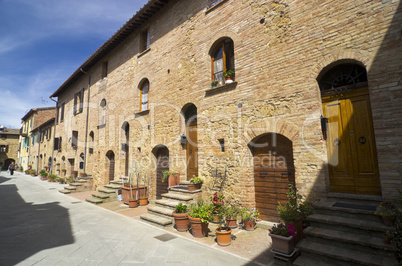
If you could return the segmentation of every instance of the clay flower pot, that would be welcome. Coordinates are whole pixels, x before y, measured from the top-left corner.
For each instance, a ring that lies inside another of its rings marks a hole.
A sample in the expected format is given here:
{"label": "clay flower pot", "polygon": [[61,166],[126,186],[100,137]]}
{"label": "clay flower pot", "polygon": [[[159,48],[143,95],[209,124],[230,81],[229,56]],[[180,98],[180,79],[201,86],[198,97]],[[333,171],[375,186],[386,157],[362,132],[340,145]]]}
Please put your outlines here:
{"label": "clay flower pot", "polygon": [[189,226],[190,223],[189,218],[187,213],[176,213],[176,211],[173,212],[173,218],[174,216],[176,230],[181,232],[186,231],[188,230]]}
{"label": "clay flower pot", "polygon": [[233,228],[231,229],[237,228],[237,219],[230,218],[226,218],[226,223],[228,227]]}
{"label": "clay flower pot", "polygon": [[146,206],[148,203],[148,198],[146,197],[142,197],[144,198],[140,198],[139,201],[139,205],[142,206]]}
{"label": "clay flower pot", "polygon": [[203,223],[200,218],[197,218],[189,217],[190,222],[191,226],[191,232],[193,236],[194,237],[199,238],[208,236],[208,223]]}
{"label": "clay flower pot", "polygon": [[231,237],[232,229],[228,227],[219,227],[215,229],[216,235],[216,239],[217,243],[221,246],[227,246],[231,244]]}
{"label": "clay flower pot", "polygon": [[255,220],[250,220],[252,221],[243,221],[244,229],[247,231],[253,231],[255,228],[256,223]]}
{"label": "clay flower pot", "polygon": [[129,202],[129,208],[133,208],[138,207],[138,200],[134,200],[130,199]]}
{"label": "clay flower pot", "polygon": [[286,237],[278,235],[275,235],[270,233],[269,236],[271,236],[272,242],[272,248],[274,251],[283,253],[288,255],[289,254],[293,251],[294,245],[294,241],[293,236]]}

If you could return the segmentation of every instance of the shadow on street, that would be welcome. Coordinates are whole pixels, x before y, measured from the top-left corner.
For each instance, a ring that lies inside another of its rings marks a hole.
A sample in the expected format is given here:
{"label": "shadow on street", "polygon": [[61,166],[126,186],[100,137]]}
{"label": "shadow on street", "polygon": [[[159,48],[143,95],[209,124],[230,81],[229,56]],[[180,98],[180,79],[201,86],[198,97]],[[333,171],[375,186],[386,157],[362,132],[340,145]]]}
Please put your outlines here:
{"label": "shadow on street", "polygon": [[68,210],[55,202],[37,205],[31,203],[25,202],[18,192],[18,188],[13,184],[2,184],[11,179],[0,176],[0,265],[14,265],[25,260],[40,251],[51,248],[70,244],[74,242],[71,227]]}

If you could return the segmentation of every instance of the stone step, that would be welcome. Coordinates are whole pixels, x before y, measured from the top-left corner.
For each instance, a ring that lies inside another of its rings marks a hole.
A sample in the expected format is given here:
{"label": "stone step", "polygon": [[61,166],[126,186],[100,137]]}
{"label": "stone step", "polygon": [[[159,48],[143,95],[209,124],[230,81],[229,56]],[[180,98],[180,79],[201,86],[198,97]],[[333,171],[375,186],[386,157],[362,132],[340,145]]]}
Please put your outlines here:
{"label": "stone step", "polygon": [[84,179],[79,179],[74,182],[79,183],[85,183],[88,181]]}
{"label": "stone step", "polygon": [[97,192],[98,193],[93,193],[92,196],[96,198],[98,198],[104,200],[109,198],[109,195],[105,193]]}
{"label": "stone step", "polygon": [[320,214],[313,214],[306,218],[311,224],[312,226],[324,228],[332,228],[341,230],[346,228],[347,229],[355,230],[357,232],[364,233],[368,233],[365,231],[371,231],[379,233],[383,233],[390,229],[390,227],[385,226],[383,223],[351,218],[347,217],[336,216]]}
{"label": "stone step", "polygon": [[394,248],[390,244],[386,244],[382,236],[373,236],[368,233],[366,234],[361,234],[355,233],[355,230],[347,232],[334,229],[317,228],[313,226],[308,226],[303,232],[310,240],[310,237],[315,238],[321,238],[333,242],[339,242],[342,246],[345,243],[357,245],[364,246],[381,250],[388,250],[392,251]]}
{"label": "stone step", "polygon": [[380,205],[382,201],[382,197],[381,196],[373,195],[353,194],[344,193],[328,192],[327,195],[328,200],[333,201],[339,201],[349,203],[365,204],[370,205],[376,206]]}
{"label": "stone step", "polygon": [[155,200],[155,205],[158,206],[162,207],[167,208],[173,211],[174,210],[175,210],[176,205],[177,205],[181,202],[177,201],[164,199],[158,199],[160,200]]}
{"label": "stone step", "polygon": [[169,192],[171,193],[168,193],[162,194],[162,198],[164,199],[168,199],[178,201],[184,203],[189,204],[189,202],[193,200],[193,198],[192,196],[179,194],[173,193]]}
{"label": "stone step", "polygon": [[76,190],[76,187],[74,186],[68,186],[64,187],[64,189],[72,191],[72,192]]}
{"label": "stone step", "polygon": [[344,265],[348,264],[369,265],[396,265],[397,261],[393,256],[393,252],[390,252],[389,256],[380,255],[376,252],[368,253],[363,253],[358,250],[353,249],[334,246],[331,241],[322,242],[308,241],[302,241],[298,246],[304,256],[311,256],[318,260],[321,256],[327,259],[326,260],[330,259],[333,263],[333,265]]}
{"label": "stone step", "polygon": [[116,189],[121,189],[121,185],[111,184],[107,184],[109,185],[105,185],[105,188],[113,189],[118,190]]}
{"label": "stone step", "polygon": [[170,219],[165,218],[163,217],[148,213],[144,214],[143,213],[140,217],[141,220],[156,226],[164,228],[164,227],[168,227],[173,226],[173,221]]}
{"label": "stone step", "polygon": [[59,190],[60,193],[66,194],[70,194],[71,192],[71,190],[63,189],[64,190]]}
{"label": "stone step", "polygon": [[98,190],[98,191],[103,193],[110,194],[115,194],[116,192],[116,190],[115,189],[103,188],[101,189]]}
{"label": "stone step", "polygon": [[74,186],[77,187],[82,186],[82,183],[76,182],[72,183],[70,183],[70,186]]}
{"label": "stone step", "polygon": [[313,204],[315,214],[330,215],[335,216],[339,216],[347,218],[361,219],[376,222],[382,222],[381,217],[374,215],[375,210],[377,206],[372,206],[365,204],[350,204],[342,202],[332,201],[318,201]]}
{"label": "stone step", "polygon": [[93,198],[86,199],[86,201],[94,204],[99,204],[103,203],[103,200],[98,198],[92,197]]}
{"label": "stone step", "polygon": [[147,208],[148,212],[148,213],[164,217],[165,218],[172,219],[173,217],[172,213],[174,212],[170,209],[157,206],[151,206]]}

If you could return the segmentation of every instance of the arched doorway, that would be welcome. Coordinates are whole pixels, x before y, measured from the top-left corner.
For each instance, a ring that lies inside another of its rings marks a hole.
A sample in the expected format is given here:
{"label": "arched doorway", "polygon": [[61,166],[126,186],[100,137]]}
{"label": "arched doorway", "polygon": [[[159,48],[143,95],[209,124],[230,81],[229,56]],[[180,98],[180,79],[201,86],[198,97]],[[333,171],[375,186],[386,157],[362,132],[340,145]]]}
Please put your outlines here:
{"label": "arched doorway", "polygon": [[262,220],[265,220],[277,222],[279,221],[279,217],[277,209],[278,203],[285,204],[287,201],[287,194],[289,191],[289,184],[295,185],[295,174],[292,143],[288,138],[280,134],[270,133],[256,137],[249,145],[253,155],[255,196],[256,208],[260,211]]}
{"label": "arched doorway", "polygon": [[106,154],[106,156],[108,160],[108,164],[106,168],[107,170],[108,168],[109,182],[114,180],[115,166],[115,155],[113,151],[109,150]]}
{"label": "arched doorway", "polygon": [[381,190],[379,177],[378,162],[375,143],[371,109],[368,88],[366,68],[354,62],[340,62],[323,70],[317,80],[319,84],[321,92],[323,111],[323,123],[327,147],[330,188],[332,192],[381,195]]}
{"label": "arched doorway", "polygon": [[15,160],[10,158],[9,158],[5,160],[4,163],[3,169],[6,170],[7,170],[9,166],[11,163],[15,163]]}
{"label": "arched doorway", "polygon": [[168,192],[168,181],[162,182],[163,173],[162,175],[163,170],[164,171],[169,170],[169,151],[167,147],[163,145],[162,145],[155,147],[153,152],[156,158],[156,199],[160,199],[162,198],[162,194]]}
{"label": "arched doorway", "polygon": [[124,122],[122,128],[124,132],[125,138],[125,145],[122,146],[124,146],[125,158],[125,176],[128,176],[129,174],[129,132],[130,134],[129,129],[130,127],[128,122]]}
{"label": "arched doorway", "polygon": [[185,108],[183,113],[185,121],[187,141],[186,146],[186,151],[187,173],[187,180],[190,180],[194,176],[198,176],[198,151],[197,128],[197,108],[194,104],[190,104]]}

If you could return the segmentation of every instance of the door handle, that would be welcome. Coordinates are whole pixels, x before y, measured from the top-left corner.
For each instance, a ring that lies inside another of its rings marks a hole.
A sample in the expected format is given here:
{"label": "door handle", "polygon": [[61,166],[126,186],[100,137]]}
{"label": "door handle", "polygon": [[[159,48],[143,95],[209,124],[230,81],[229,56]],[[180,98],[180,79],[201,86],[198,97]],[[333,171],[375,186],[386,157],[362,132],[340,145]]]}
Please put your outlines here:
{"label": "door handle", "polygon": [[334,139],[333,144],[334,148],[335,147],[339,146],[341,141],[339,140],[341,139],[338,138]]}

